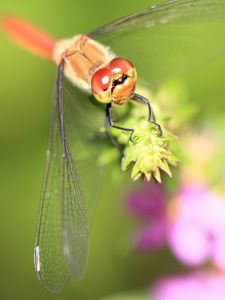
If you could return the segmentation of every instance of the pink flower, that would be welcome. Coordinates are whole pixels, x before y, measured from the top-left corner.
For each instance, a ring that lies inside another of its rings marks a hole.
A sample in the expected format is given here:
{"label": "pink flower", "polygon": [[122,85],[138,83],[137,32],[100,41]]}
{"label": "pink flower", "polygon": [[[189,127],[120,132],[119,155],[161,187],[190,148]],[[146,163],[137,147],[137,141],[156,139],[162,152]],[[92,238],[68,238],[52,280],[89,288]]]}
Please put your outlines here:
{"label": "pink flower", "polygon": [[225,274],[216,274],[210,273],[196,272],[191,274],[164,278],[159,280],[152,286],[151,291],[151,299],[158,300],[190,300],[194,299],[199,300],[225,300]]}
{"label": "pink flower", "polygon": [[189,266],[196,266],[204,263],[210,260],[218,267],[225,270],[225,200],[202,186],[188,186],[184,187],[175,201],[173,207],[175,207],[175,217],[170,219],[167,229],[167,238],[168,244],[173,253],[180,261]]}
{"label": "pink flower", "polygon": [[196,184],[184,186],[177,196],[175,200],[168,200],[166,203],[166,194],[162,185],[150,183],[152,184],[144,184],[142,188],[129,196],[127,206],[130,213],[136,214],[143,223],[142,227],[137,233],[135,238],[137,247],[141,250],[152,250],[164,246],[166,243],[177,259],[187,266],[198,266],[210,261],[221,270],[225,270],[225,200],[205,187]]}
{"label": "pink flower", "polygon": [[166,230],[167,220],[166,213],[165,194],[163,186],[159,184],[155,183],[146,183],[141,186],[141,189],[134,191],[128,196],[127,207],[128,211],[133,214],[137,215],[143,224],[142,228],[137,233],[135,237],[135,243],[140,250],[153,250],[162,246],[165,245],[166,237]]}

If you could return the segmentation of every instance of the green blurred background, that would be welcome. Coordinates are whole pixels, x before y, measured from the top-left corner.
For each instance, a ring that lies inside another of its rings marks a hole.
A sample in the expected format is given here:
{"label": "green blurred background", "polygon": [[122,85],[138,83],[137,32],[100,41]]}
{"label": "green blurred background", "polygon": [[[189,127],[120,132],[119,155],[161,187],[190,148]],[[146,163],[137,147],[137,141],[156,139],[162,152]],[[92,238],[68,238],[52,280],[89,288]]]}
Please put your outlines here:
{"label": "green blurred background", "polygon": [[[15,47],[1,31],[0,36],[1,53],[0,90],[0,199],[1,240],[0,261],[0,299],[8,300],[15,299],[77,299],[81,300],[96,299],[125,290],[140,289],[149,285],[153,277],[177,267],[168,253],[162,254],[168,256],[167,264],[162,266],[159,258],[162,253],[157,253],[150,256],[138,255],[129,248],[129,237],[132,225],[124,211],[123,204],[117,196],[109,194],[106,185],[103,199],[99,203],[93,224],[89,265],[87,274],[82,282],[71,281],[59,295],[51,295],[43,289],[36,276],[33,266],[33,246],[36,221],[48,136],[48,131],[51,99],[56,68],[53,64],[35,57]],[[79,33],[86,33],[101,25],[114,19],[149,6],[153,1],[140,0],[136,1],[125,0],[121,1],[80,0],[30,1],[8,0],[0,0],[0,14],[11,13],[25,17],[59,38],[70,36]],[[191,100],[203,107],[202,113],[207,117],[213,118],[224,109],[225,89],[224,79],[225,67],[225,55],[207,65],[186,76]]]}

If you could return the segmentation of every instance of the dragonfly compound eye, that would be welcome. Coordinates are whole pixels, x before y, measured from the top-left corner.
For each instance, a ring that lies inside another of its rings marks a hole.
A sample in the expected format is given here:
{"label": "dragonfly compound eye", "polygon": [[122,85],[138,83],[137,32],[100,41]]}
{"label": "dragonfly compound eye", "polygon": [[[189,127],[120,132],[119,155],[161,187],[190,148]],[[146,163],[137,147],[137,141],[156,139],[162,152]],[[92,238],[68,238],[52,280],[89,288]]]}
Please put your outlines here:
{"label": "dragonfly compound eye", "polygon": [[122,104],[128,101],[131,95],[134,91],[137,78],[137,75],[136,70],[134,66],[129,60],[121,58],[114,58],[110,63],[108,66],[112,71],[113,75],[113,78],[111,92],[111,99],[114,103],[118,104]]}
{"label": "dragonfly compound eye", "polygon": [[103,103],[110,103],[111,101],[111,90],[113,75],[112,71],[107,67],[97,70],[93,75],[91,81],[91,88],[94,95],[97,100]]}

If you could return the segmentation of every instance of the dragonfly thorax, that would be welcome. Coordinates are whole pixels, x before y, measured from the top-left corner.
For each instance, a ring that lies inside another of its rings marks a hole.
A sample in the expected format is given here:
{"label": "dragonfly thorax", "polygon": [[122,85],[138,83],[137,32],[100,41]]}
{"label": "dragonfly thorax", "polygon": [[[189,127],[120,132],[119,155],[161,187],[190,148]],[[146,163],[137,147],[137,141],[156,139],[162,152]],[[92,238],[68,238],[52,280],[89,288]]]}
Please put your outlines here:
{"label": "dragonfly thorax", "polygon": [[75,85],[89,93],[92,93],[91,86],[91,79],[96,70],[105,66],[115,57],[115,54],[107,47],[91,39],[87,36],[83,35],[77,35],[71,39],[67,39],[61,40],[57,42],[54,50],[53,59],[58,65],[64,57],[65,61],[65,67],[64,72],[67,78]]}
{"label": "dragonfly thorax", "polygon": [[89,93],[92,93],[99,102],[106,103],[113,102],[117,104],[122,104],[128,101],[135,88],[137,77],[136,70],[131,62],[122,58],[115,58],[115,54],[107,47],[95,41],[84,35],[78,35],[71,39],[62,40],[56,43],[53,58],[58,65],[64,58],[66,63],[64,72],[68,79],[75,85]]}

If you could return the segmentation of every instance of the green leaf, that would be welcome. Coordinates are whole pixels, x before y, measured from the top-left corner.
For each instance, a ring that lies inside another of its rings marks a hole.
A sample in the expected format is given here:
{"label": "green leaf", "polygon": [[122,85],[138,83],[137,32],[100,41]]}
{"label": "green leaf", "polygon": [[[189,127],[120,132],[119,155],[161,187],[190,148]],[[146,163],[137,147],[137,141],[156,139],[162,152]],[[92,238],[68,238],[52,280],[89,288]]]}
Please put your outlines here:
{"label": "green leaf", "polygon": [[149,295],[147,293],[141,292],[125,292],[120,294],[108,296],[100,299],[101,300],[150,300]]}
{"label": "green leaf", "polygon": [[161,178],[160,169],[166,173],[171,177],[172,175],[169,164],[174,165],[178,164],[178,159],[174,154],[170,152],[169,147],[170,143],[174,142],[174,136],[168,132],[164,127],[163,131],[163,135],[161,137],[156,127],[151,123],[145,120],[139,121],[139,123],[135,132],[135,136],[131,139],[127,145],[125,146],[124,157],[122,161],[122,169],[125,170],[132,166],[131,177],[134,181],[142,177],[149,181],[153,177],[159,182],[161,182]]}

